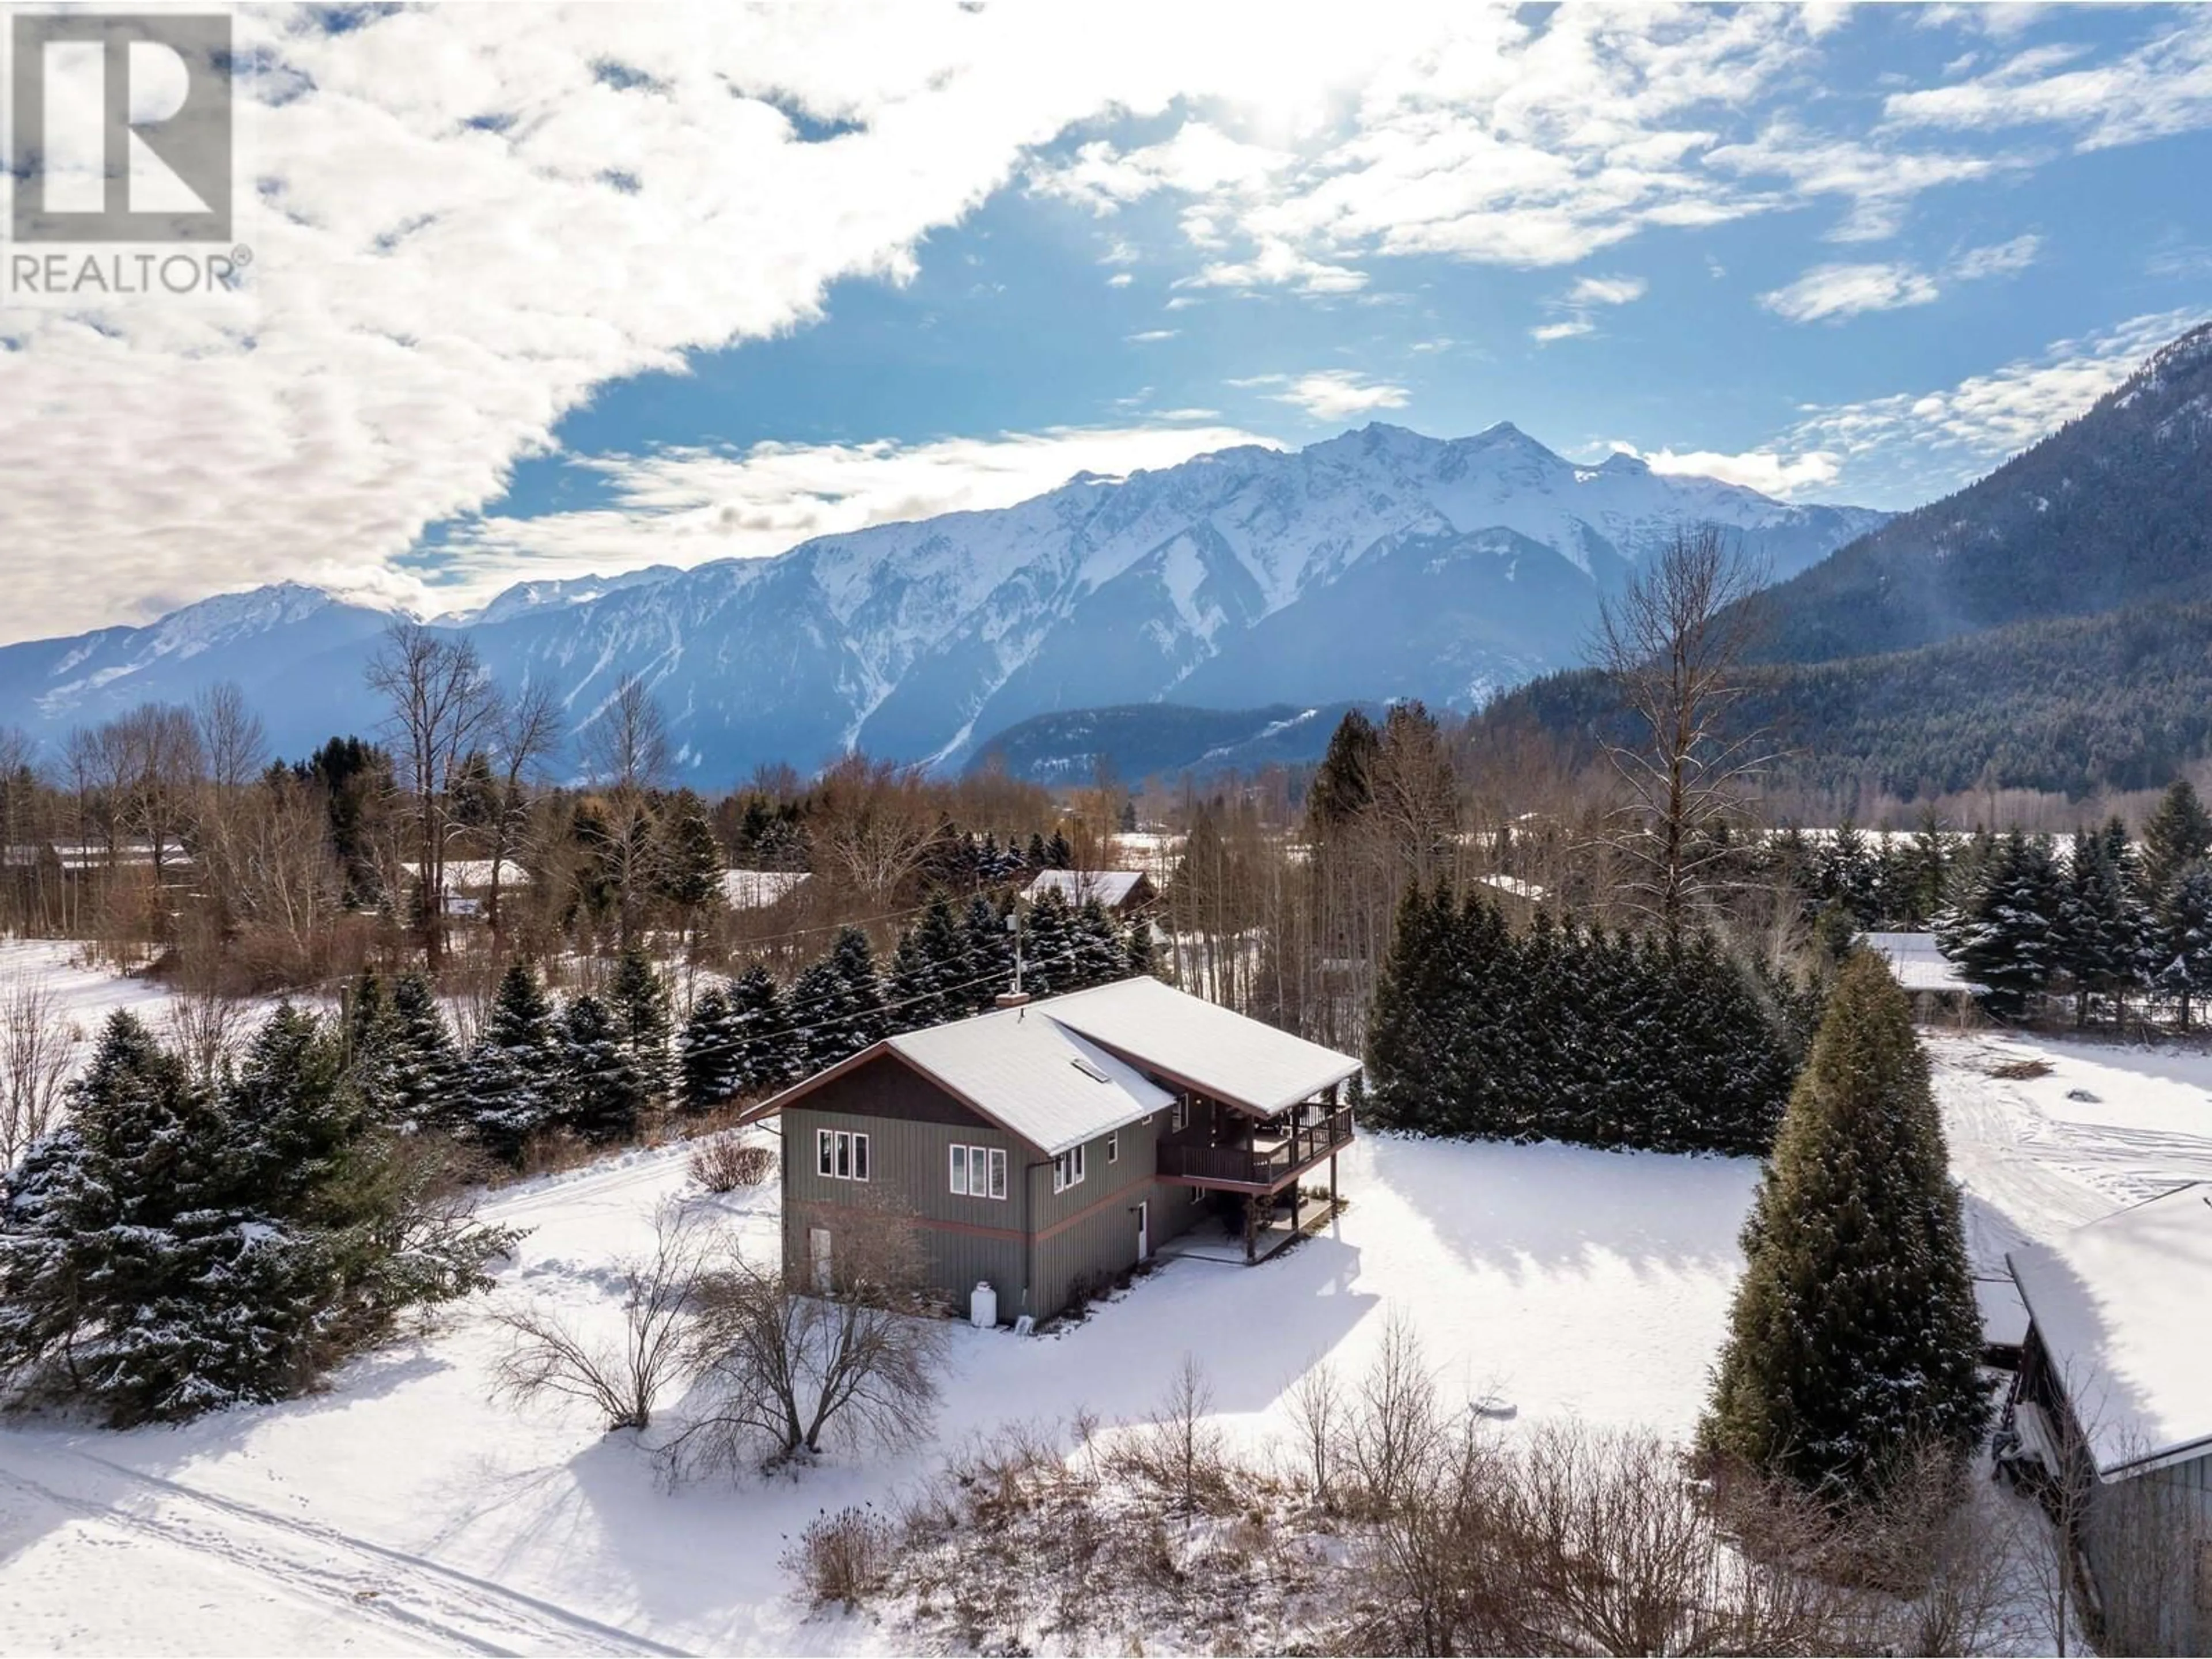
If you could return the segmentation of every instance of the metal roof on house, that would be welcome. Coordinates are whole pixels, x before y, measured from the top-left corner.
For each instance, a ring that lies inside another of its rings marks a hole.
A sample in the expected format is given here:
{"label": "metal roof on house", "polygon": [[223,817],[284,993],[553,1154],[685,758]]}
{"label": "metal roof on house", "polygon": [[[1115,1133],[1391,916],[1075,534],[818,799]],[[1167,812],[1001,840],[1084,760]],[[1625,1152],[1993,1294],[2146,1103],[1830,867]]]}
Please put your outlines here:
{"label": "metal roof on house", "polygon": [[1861,936],[1868,947],[1885,958],[1900,987],[1909,991],[1972,992],[1984,988],[1965,978],[1938,947],[1932,933],[1919,932],[1870,932]]}
{"label": "metal roof on house", "polygon": [[721,871],[717,882],[725,902],[733,910],[751,910],[769,908],[792,895],[810,879],[810,872],[740,869]]}
{"label": "metal roof on house", "polygon": [[1145,975],[890,1037],[774,1097],[747,1115],[755,1119],[776,1113],[830,1079],[889,1052],[988,1118],[1052,1156],[1168,1108],[1176,1096],[1146,1076],[1149,1073],[1263,1116],[1297,1104],[1358,1073],[1361,1063]]}
{"label": "metal roof on house", "polygon": [[1170,1107],[1175,1097],[1118,1057],[1066,1029],[1049,1016],[1048,1003],[1034,1003],[893,1036],[886,1043],[890,1049],[994,1121],[1052,1156]]}
{"label": "metal roof on house", "polygon": [[2199,1182],[2069,1231],[2048,1243],[2026,1245],[2008,1254],[2007,1261],[2103,1480],[2110,1481],[2212,1454],[2212,1182]]}
{"label": "metal roof on house", "polygon": [[1045,870],[1039,872],[1025,890],[1025,896],[1035,898],[1049,890],[1058,890],[1069,903],[1079,905],[1093,897],[1109,908],[1124,903],[1139,883],[1149,879],[1142,872],[1109,871]]}
{"label": "metal roof on house", "polygon": [[1359,1060],[1310,1042],[1145,975],[1054,998],[1037,1005],[1054,1020],[1155,1072],[1260,1115],[1272,1115],[1358,1073]]}

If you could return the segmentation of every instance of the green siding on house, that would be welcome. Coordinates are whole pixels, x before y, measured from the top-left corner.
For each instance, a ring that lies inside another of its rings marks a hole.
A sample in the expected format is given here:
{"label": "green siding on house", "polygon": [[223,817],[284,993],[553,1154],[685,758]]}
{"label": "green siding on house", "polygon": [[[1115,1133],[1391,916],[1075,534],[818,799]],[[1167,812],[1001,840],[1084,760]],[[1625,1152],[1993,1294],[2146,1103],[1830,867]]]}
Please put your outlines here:
{"label": "green siding on house", "polygon": [[[1156,1180],[1156,1147],[1169,1122],[1167,1113],[1116,1131],[1117,1155],[1109,1159],[1108,1136],[1085,1144],[1085,1179],[1054,1194],[1052,1164],[1037,1149],[995,1127],[901,1061],[886,1054],[836,1078],[782,1111],[785,1260],[799,1267],[810,1260],[809,1229],[827,1228],[834,1260],[838,1212],[862,1203],[913,1216],[928,1256],[929,1282],[963,1316],[979,1279],[996,1290],[1000,1319],[1050,1316],[1065,1307],[1070,1286],[1086,1278],[1112,1279],[1136,1262],[1138,1203],[1148,1203],[1152,1249],[1187,1229],[1195,1212],[1186,1191]],[[1007,1163],[1007,1197],[1001,1200],[954,1194],[951,1189],[951,1149],[957,1145],[1004,1151]],[[869,1135],[869,1180],[865,1182],[823,1176],[817,1167],[817,1134],[823,1129]]]}

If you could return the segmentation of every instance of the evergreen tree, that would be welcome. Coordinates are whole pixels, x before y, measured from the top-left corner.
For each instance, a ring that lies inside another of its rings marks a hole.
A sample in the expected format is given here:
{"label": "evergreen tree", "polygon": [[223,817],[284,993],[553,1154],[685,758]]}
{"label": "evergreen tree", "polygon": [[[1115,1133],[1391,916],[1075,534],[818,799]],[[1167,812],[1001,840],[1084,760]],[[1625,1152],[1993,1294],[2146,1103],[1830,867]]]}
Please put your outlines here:
{"label": "evergreen tree", "polygon": [[559,1097],[558,1121],[562,1127],[597,1145],[635,1139],[641,1115],[650,1104],[649,1091],[631,1041],[615,1013],[596,997],[586,993],[570,1000],[562,1020],[562,1085]]}
{"label": "evergreen tree", "polygon": [[902,935],[888,976],[889,1019],[894,1030],[925,1029],[964,1016],[969,1012],[969,989],[960,984],[964,976],[966,943],[950,903],[941,894],[933,898],[921,916]]}
{"label": "evergreen tree", "polygon": [[1011,990],[1013,975],[1014,937],[1006,925],[1006,915],[988,899],[978,895],[969,905],[962,921],[964,951],[961,980],[971,1012],[985,1012],[993,1007],[999,994]]}
{"label": "evergreen tree", "polygon": [[1072,848],[1064,832],[1057,826],[1046,844],[1045,854],[1047,866],[1052,869],[1064,871],[1073,868],[1073,858]]}
{"label": "evergreen tree", "polygon": [[730,1097],[738,1087],[738,1047],[729,996],[721,986],[711,984],[696,998],[690,1016],[684,1023],[679,1042],[679,1099],[684,1110],[693,1113],[708,1111]]}
{"label": "evergreen tree", "polygon": [[1093,896],[1085,899],[1073,918],[1073,956],[1071,989],[1110,983],[1127,975],[1127,954],[1118,929],[1098,898]]}
{"label": "evergreen tree", "polygon": [[1957,1191],[1948,1173],[1942,1130],[1906,999],[1879,957],[1860,951],[1840,970],[1809,1061],[1796,1085],[1743,1239],[1747,1259],[1700,1437],[1704,1449],[1837,1498],[1871,1498],[1916,1455],[1939,1449],[1961,1464],[1978,1443],[1988,1416],[1988,1398],[1978,1374],[1980,1334]]}
{"label": "evergreen tree", "polygon": [[493,1158],[519,1166],[526,1142],[552,1120],[562,1073],[562,1056],[550,1005],[535,971],[525,962],[516,961],[507,970],[483,1030],[468,1060],[464,1084],[463,1120],[467,1133]]}
{"label": "evergreen tree", "polygon": [[857,927],[841,927],[830,950],[849,992],[851,1014],[847,1039],[850,1052],[856,1052],[889,1036],[890,1030],[881,977],[866,933]]}
{"label": "evergreen tree", "polygon": [[801,1076],[802,1052],[791,1012],[778,985],[764,967],[756,962],[732,981],[729,990],[731,1038],[733,1054],[733,1092],[748,1097],[765,1097]]}
{"label": "evergreen tree", "polygon": [[866,935],[854,927],[842,928],[830,951],[804,971],[793,985],[790,999],[791,1013],[798,1031],[800,1074],[809,1074],[835,1064],[888,1035],[882,991]]}
{"label": "evergreen tree", "polygon": [[2157,957],[2155,981],[2160,989],[2177,999],[2180,1028],[2188,1030],[2193,1006],[2212,997],[2212,866],[2198,863],[2185,866],[2171,879],[2156,923]]}
{"label": "evergreen tree", "polygon": [[428,977],[417,970],[403,975],[393,988],[392,1030],[384,1052],[380,1079],[386,1092],[382,1105],[388,1121],[404,1129],[456,1131],[462,1127],[464,1085],[462,1060]]}
{"label": "evergreen tree", "polygon": [[1467,1133],[1454,1121],[1459,1114],[1447,1062],[1456,1024],[1455,1001],[1448,993],[1451,937],[1458,921],[1449,888],[1440,884],[1431,890],[1409,885],[1399,903],[1385,959],[1379,972],[1368,1031],[1365,1057],[1370,1115],[1378,1126],[1430,1133]]}
{"label": "evergreen tree", "polygon": [[1972,877],[1972,885],[1955,919],[1939,931],[1939,940],[1967,979],[1985,987],[1984,1005],[2001,1018],[2015,1019],[2026,1012],[2031,999],[2045,992],[2058,966],[2063,886],[2048,837],[2027,837],[2016,830],[2008,835]]}
{"label": "evergreen tree", "polygon": [[687,919],[687,926],[696,926],[696,919],[720,899],[724,857],[708,808],[694,790],[681,790],[655,827],[661,844],[652,865],[659,894]]}
{"label": "evergreen tree", "polygon": [[2077,831],[2068,862],[2066,887],[2061,908],[2057,964],[2071,981],[2076,996],[2076,1024],[2086,1024],[2093,996],[2110,996],[2117,1003],[2136,977],[2143,946],[2138,907],[2130,891],[2125,867],[2115,861],[2113,845],[2108,836]]}
{"label": "evergreen tree", "polygon": [[1154,976],[1158,972],[1158,946],[1149,920],[1139,915],[1130,925],[1126,938],[1124,976]]}
{"label": "evergreen tree", "polygon": [[1374,776],[1381,755],[1381,734],[1369,716],[1356,708],[1347,711],[1334,732],[1327,750],[1309,786],[1306,799],[1306,821],[1310,839],[1324,846],[1341,832],[1361,821],[1374,804]]}
{"label": "evergreen tree", "polygon": [[672,1085],[672,1039],[674,1024],[667,985],[642,950],[633,946],[621,952],[609,997],[610,1011],[623,1050],[650,1106],[665,1103]]}
{"label": "evergreen tree", "polygon": [[1022,962],[1022,988],[1031,996],[1043,997],[1076,988],[1077,975],[1075,918],[1058,889],[1048,889],[1030,904],[1023,918],[1019,942]]}
{"label": "evergreen tree", "polygon": [[2143,826],[2142,866],[2146,896],[2154,908],[2161,904],[2185,868],[2212,856],[2212,817],[2187,779],[2176,779]]}

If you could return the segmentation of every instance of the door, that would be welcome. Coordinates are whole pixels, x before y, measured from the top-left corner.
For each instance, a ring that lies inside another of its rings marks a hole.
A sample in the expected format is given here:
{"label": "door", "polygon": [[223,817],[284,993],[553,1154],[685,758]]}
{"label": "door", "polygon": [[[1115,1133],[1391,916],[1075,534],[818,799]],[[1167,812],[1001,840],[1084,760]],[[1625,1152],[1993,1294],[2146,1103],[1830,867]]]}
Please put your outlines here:
{"label": "door", "polygon": [[808,1235],[813,1290],[818,1294],[827,1295],[832,1288],[831,1265],[831,1235],[827,1228],[811,1227]]}
{"label": "door", "polygon": [[1149,1259],[1150,1252],[1149,1231],[1149,1200],[1143,1200],[1136,1206],[1137,1222],[1137,1239],[1136,1259],[1140,1263]]}

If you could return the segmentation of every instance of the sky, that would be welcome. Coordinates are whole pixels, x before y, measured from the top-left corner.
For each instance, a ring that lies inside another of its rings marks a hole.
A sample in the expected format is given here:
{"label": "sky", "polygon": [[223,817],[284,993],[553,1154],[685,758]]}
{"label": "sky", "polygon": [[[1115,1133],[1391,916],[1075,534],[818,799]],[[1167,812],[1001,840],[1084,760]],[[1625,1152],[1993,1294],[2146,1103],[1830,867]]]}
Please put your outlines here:
{"label": "sky", "polygon": [[427,612],[477,603],[514,580],[775,554],[814,533],[1024,499],[1085,470],[1117,475],[1243,441],[1299,446],[1376,419],[1453,437],[1505,420],[1577,459],[1628,448],[1663,471],[1707,472],[1794,500],[1907,507],[1954,489],[2077,413],[2212,302],[2212,7],[1559,7],[928,3],[884,5],[240,9],[236,234],[252,254],[229,289],[63,306],[0,301],[0,642],[143,620],[205,594],[288,578]]}

